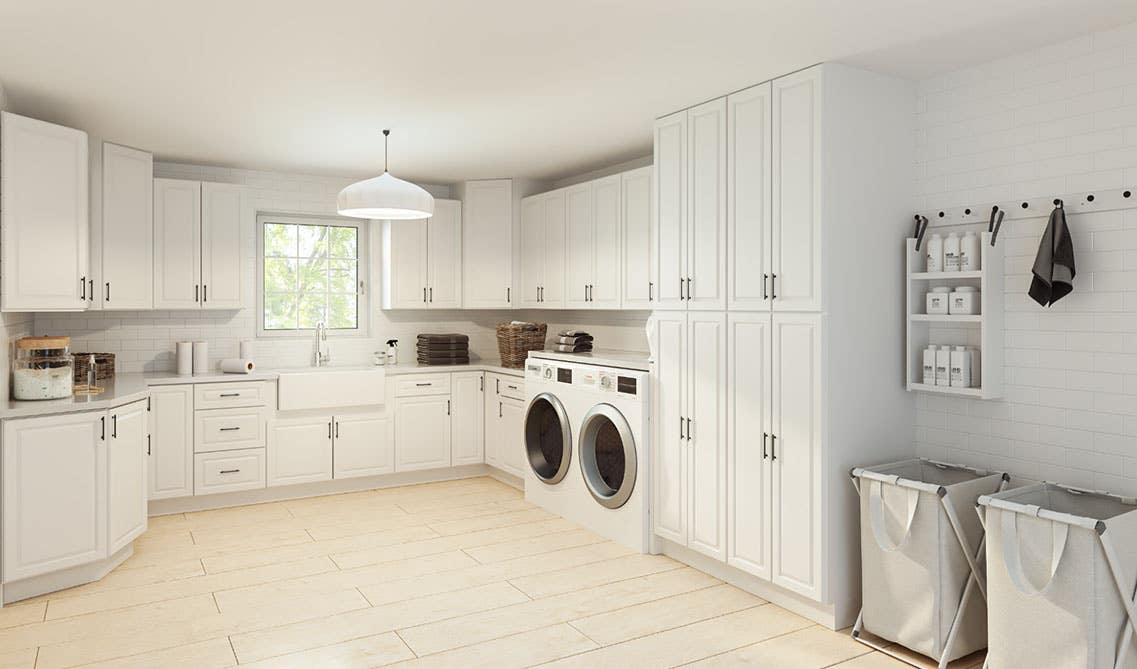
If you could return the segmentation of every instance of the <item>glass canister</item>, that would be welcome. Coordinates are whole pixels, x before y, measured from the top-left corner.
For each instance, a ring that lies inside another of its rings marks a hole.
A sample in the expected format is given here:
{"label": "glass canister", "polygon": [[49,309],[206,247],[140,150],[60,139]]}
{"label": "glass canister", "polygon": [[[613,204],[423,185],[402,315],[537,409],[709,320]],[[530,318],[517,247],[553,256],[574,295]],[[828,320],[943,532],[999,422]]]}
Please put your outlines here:
{"label": "glass canister", "polygon": [[25,337],[16,341],[16,356],[12,366],[12,384],[14,400],[38,400],[63,398],[72,396],[74,367],[73,357],[70,353],[70,337]]}

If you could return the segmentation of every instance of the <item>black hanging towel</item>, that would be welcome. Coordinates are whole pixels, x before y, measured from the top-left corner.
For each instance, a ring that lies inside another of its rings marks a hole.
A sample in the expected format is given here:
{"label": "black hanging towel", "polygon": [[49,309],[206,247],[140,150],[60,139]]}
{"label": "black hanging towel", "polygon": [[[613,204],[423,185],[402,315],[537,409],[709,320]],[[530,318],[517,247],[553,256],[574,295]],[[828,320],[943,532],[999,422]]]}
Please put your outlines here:
{"label": "black hanging towel", "polygon": [[1028,294],[1042,306],[1050,306],[1071,292],[1073,288],[1072,282],[1076,274],[1073,247],[1061,200],[1056,200],[1054,209],[1051,214],[1042,238],[1033,268],[1033,278]]}

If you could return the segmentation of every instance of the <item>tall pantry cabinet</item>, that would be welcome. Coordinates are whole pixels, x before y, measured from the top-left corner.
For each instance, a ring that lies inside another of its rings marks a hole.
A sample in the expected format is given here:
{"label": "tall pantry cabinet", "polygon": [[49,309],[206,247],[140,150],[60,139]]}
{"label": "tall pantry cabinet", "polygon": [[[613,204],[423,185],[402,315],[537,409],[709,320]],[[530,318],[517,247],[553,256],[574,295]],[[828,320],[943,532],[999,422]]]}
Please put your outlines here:
{"label": "tall pantry cabinet", "polygon": [[857,502],[847,475],[852,466],[903,457],[911,444],[911,399],[902,387],[903,328],[894,306],[903,300],[897,245],[905,234],[912,193],[912,90],[905,82],[841,65],[825,63],[662,118],[656,122],[655,206],[660,298],[655,315],[655,533],[670,546],[683,547],[744,574],[766,595],[837,628],[851,624],[859,603]]}

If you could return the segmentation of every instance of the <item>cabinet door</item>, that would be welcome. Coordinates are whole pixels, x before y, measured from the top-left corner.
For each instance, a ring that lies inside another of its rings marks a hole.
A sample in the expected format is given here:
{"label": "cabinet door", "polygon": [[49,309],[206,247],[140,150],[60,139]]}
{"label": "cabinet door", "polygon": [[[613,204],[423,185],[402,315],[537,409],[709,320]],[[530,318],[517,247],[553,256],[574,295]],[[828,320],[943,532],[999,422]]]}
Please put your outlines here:
{"label": "cabinet door", "polygon": [[535,308],[540,306],[540,287],[543,276],[545,243],[544,212],[544,196],[538,195],[523,199],[521,203],[520,248],[519,277],[514,287],[512,299],[514,306],[524,308]]}
{"label": "cabinet door", "polygon": [[14,581],[103,559],[107,556],[107,468],[104,412],[87,412],[37,418],[5,420],[3,424],[3,581]]}
{"label": "cabinet door", "polygon": [[565,274],[566,206],[566,192],[561,190],[544,195],[544,263],[541,286],[541,306],[547,308],[561,308],[565,306],[566,293]]}
{"label": "cabinet door", "polygon": [[428,309],[428,237],[426,220],[384,221],[383,272],[383,309]]}
{"label": "cabinet door", "polygon": [[330,480],[332,476],[333,432],[333,420],[330,416],[275,420],[269,423],[267,451],[267,485],[271,486]]}
{"label": "cabinet door", "polygon": [[465,197],[462,204],[463,216],[462,237],[463,261],[462,266],[463,308],[510,308],[513,256],[512,181],[508,179],[469,182],[465,186]]}
{"label": "cabinet door", "polygon": [[243,306],[242,281],[243,261],[241,231],[244,227],[242,223],[242,187],[230,184],[206,183],[201,184],[201,221],[202,307],[209,309],[238,309]]}
{"label": "cabinet door", "polygon": [[333,465],[335,479],[385,474],[394,472],[394,422],[390,413],[371,413],[355,415],[336,416],[334,428]]}
{"label": "cabinet door", "polygon": [[772,580],[776,584],[817,600],[821,594],[821,476],[822,402],[821,373],[823,362],[822,317],[813,315],[774,314],[773,323],[773,339],[772,434],[777,437],[771,444],[772,480]]}
{"label": "cabinet door", "polygon": [[87,307],[90,287],[88,236],[88,140],[85,132],[4,112],[0,114],[0,179],[3,183],[0,205],[0,233],[3,259],[0,265],[3,287],[0,303],[4,311],[81,311]]}
{"label": "cabinet door", "polygon": [[435,214],[427,220],[429,277],[428,278],[428,303],[431,308],[461,308],[462,286],[462,269],[463,254],[461,246],[462,239],[461,228],[462,223],[461,202],[454,200],[445,200],[435,199]]}
{"label": "cabinet door", "polygon": [[593,239],[592,244],[592,275],[589,291],[589,307],[595,309],[618,309],[621,305],[620,298],[623,255],[621,251],[622,231],[621,200],[622,182],[620,174],[595,181],[593,185],[592,202]]}
{"label": "cabinet door", "polygon": [[821,282],[821,222],[820,177],[821,173],[820,100],[821,70],[816,67],[772,81],[772,208],[772,256],[771,273],[777,277],[772,286],[773,309],[797,311],[820,311],[822,307]]}
{"label": "cabinet door", "polygon": [[564,193],[565,201],[565,274],[566,278],[565,299],[565,306],[571,308],[589,308],[589,287],[593,279],[594,223],[592,205],[593,183],[587,182],[566,189]]}
{"label": "cabinet door", "polygon": [[147,402],[144,400],[110,410],[110,433],[107,442],[108,494],[108,556],[113,554],[130,543],[147,529],[147,503],[148,495],[147,472],[147,445],[148,437]]}
{"label": "cabinet door", "polygon": [[150,434],[148,476],[149,499],[159,499],[189,496],[193,495],[193,428],[194,418],[193,385],[154,386],[150,391],[150,403],[149,430]]}
{"label": "cabinet door", "polygon": [[723,431],[726,417],[726,321],[723,313],[689,313],[687,369],[688,382],[687,415],[690,421],[687,425],[690,469],[689,478],[689,505],[688,546],[719,560],[726,560],[726,464],[727,452]]}
{"label": "cabinet door", "polygon": [[727,315],[727,400],[725,441],[727,449],[727,564],[768,580],[770,576],[770,464],[769,456],[771,364],[770,314],[747,312]]}
{"label": "cabinet door", "polygon": [[482,372],[453,373],[451,384],[451,465],[478,464],[485,462],[483,420],[484,422],[484,378]]}
{"label": "cabinet door", "polygon": [[683,111],[656,120],[654,132],[654,163],[653,214],[657,248],[658,278],[656,287],[659,301],[653,307],[661,309],[686,309],[684,281],[687,275],[686,240],[688,227],[687,186],[688,177],[687,158],[687,112]]}
{"label": "cabinet door", "polygon": [[99,291],[102,308],[118,310],[153,309],[153,192],[153,159],[150,153],[104,142],[102,150],[102,190],[101,263],[103,284]]}
{"label": "cabinet door", "polygon": [[685,312],[655,312],[656,323],[654,333],[657,355],[654,374],[655,424],[653,431],[655,436],[653,489],[654,495],[654,524],[655,534],[683,545],[687,543],[688,486],[687,478],[688,470],[685,418],[687,371],[687,321]]}
{"label": "cabinet door", "polygon": [[200,309],[201,261],[201,182],[195,181],[155,178],[154,183],[154,256],[154,309]]}
{"label": "cabinet door", "polygon": [[726,236],[726,98],[720,98],[688,110],[688,197],[687,276],[689,280],[686,287],[688,309],[720,310],[725,308]]}
{"label": "cabinet door", "polygon": [[449,467],[451,463],[450,395],[435,395],[433,396],[401,397],[396,399],[396,468],[398,472]]}
{"label": "cabinet door", "polygon": [[[503,451],[500,426],[501,416],[500,409],[500,399],[494,392],[483,392],[484,406],[484,453],[485,463],[498,468],[502,468],[502,460],[501,455]],[[492,388],[497,379],[496,375],[486,374],[486,384]]]}
{"label": "cabinet door", "polygon": [[525,402],[509,398],[501,398],[499,407],[500,421],[499,437],[502,445],[501,469],[518,477],[524,477],[526,465],[523,433],[525,412]]}
{"label": "cabinet door", "polygon": [[621,204],[622,214],[622,289],[621,302],[623,307],[629,309],[650,309],[655,306],[656,288],[656,243],[652,212],[652,167],[648,166],[625,173],[621,176],[622,184]]}
{"label": "cabinet door", "polygon": [[770,83],[765,83],[728,96],[727,177],[727,308],[763,311],[770,309],[769,289],[771,222],[771,120]]}

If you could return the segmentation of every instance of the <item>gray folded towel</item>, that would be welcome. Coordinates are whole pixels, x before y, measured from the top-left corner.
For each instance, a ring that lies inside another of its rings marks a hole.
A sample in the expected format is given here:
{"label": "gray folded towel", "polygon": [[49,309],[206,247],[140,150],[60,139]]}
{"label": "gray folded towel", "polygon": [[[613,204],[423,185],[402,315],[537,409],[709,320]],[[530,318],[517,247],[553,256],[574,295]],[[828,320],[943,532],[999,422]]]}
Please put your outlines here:
{"label": "gray folded towel", "polygon": [[1076,274],[1073,247],[1062,204],[1059,203],[1052,212],[1042,238],[1033,268],[1033,277],[1029,292],[1030,297],[1043,306],[1050,306],[1071,292],[1073,288],[1072,282]]}

